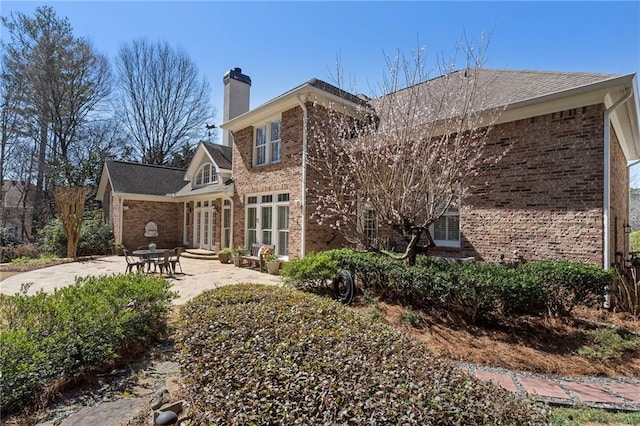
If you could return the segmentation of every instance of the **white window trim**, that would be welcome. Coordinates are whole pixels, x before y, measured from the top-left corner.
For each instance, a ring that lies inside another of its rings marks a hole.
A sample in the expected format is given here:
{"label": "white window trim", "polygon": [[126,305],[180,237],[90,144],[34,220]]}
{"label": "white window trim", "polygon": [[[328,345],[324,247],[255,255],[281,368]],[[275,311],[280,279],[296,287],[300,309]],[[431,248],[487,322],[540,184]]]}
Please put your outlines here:
{"label": "white window trim", "polygon": [[[282,156],[282,125],[281,118],[279,117],[267,121],[256,126],[254,130],[253,145],[253,167],[260,167],[272,164],[277,164],[281,162]],[[265,156],[264,163],[258,164],[258,146],[256,146],[258,131],[263,128],[265,129],[265,144],[264,142]],[[271,125],[278,122],[280,127],[279,139],[271,140]],[[279,145],[279,158],[274,161],[272,155],[273,147],[277,142]]]}
{"label": "white window trim", "polygon": [[[377,219],[374,211],[373,222],[373,229],[368,229],[365,225],[366,218],[365,217],[365,213],[369,212],[374,210],[370,203],[370,202],[364,200],[362,196],[358,196],[358,222],[357,224],[358,228],[358,232],[364,234],[366,238],[369,245],[374,245],[378,237],[379,230],[378,223]],[[371,230],[371,236],[366,234]]]}
{"label": "white window trim", "polygon": [[435,239],[435,223],[429,226],[429,231],[433,239],[434,243],[439,247],[446,247],[459,248],[461,245],[460,241],[461,237],[461,231],[460,208],[450,208],[437,220],[447,217],[457,217],[459,229],[458,230],[458,240],[447,240]]}
{"label": "white window trim", "polygon": [[[218,170],[215,164],[210,162],[208,162],[201,165],[194,177],[194,187],[201,187],[212,184],[218,183],[218,174],[219,176]],[[208,167],[209,169],[209,180],[205,182],[204,179],[204,169]]]}
{"label": "white window trim", "polygon": [[[283,230],[278,229],[279,222],[278,219],[278,207],[283,206],[290,207],[290,200],[284,201],[278,201],[278,196],[282,194],[290,194],[286,192],[275,192],[271,193],[248,194],[245,198],[245,218],[248,218],[248,212],[250,208],[256,208],[256,243],[262,243],[263,230],[261,226],[261,209],[265,206],[271,206],[272,210],[271,223],[271,229],[270,227],[272,241],[271,244],[275,246],[275,250],[276,254],[280,251],[278,234]],[[245,220],[245,241],[249,242],[249,235],[248,220]],[[272,202],[262,202],[262,196],[272,196]],[[288,254],[284,255],[278,255],[280,259],[287,261],[289,258]],[[249,197],[256,197],[256,203],[249,204]],[[288,220],[289,226],[286,233],[290,234],[290,220]],[[288,209],[289,219],[291,214],[290,209]]]}

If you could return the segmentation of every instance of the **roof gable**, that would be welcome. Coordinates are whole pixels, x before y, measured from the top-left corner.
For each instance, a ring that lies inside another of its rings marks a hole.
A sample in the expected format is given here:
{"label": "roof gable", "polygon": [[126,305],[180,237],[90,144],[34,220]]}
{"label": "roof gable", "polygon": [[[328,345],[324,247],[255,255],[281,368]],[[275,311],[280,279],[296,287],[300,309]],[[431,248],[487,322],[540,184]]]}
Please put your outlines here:
{"label": "roof gable", "polygon": [[232,148],[222,145],[205,142],[201,142],[197,148],[191,161],[186,171],[184,179],[186,181],[193,181],[195,175],[203,164],[213,162],[219,170],[231,171],[232,167]]}
{"label": "roof gable", "polygon": [[206,150],[211,158],[215,163],[219,169],[230,170],[232,169],[232,148],[227,146],[206,142],[202,142],[202,145]]}

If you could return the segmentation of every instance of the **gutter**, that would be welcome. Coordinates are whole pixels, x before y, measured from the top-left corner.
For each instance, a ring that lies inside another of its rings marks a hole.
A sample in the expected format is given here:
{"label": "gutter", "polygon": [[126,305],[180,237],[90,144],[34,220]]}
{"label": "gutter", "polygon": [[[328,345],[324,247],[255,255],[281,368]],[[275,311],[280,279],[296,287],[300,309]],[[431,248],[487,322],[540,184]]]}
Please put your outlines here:
{"label": "gutter", "polygon": [[308,117],[308,110],[299,93],[297,99],[303,111],[302,157],[302,173],[301,196],[301,237],[300,256],[304,258],[306,251],[306,190],[307,168],[307,151]]}
{"label": "gutter", "polygon": [[605,110],[604,115],[604,195],[603,193],[604,235],[603,266],[604,270],[610,269],[610,236],[611,232],[610,227],[610,190],[611,172],[610,168],[611,150],[611,127],[610,117],[611,113],[629,99],[634,92],[626,90],[623,96],[610,107]]}

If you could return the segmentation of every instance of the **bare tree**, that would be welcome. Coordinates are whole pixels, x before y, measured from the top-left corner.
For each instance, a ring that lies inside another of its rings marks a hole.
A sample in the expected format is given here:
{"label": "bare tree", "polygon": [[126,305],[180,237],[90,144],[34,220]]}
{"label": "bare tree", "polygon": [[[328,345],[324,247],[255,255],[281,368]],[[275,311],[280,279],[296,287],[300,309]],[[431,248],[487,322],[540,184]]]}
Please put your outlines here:
{"label": "bare tree", "polygon": [[110,71],[105,57],[95,52],[91,45],[84,39],[75,37],[68,19],[59,19],[52,7],[38,7],[33,18],[17,12],[1,19],[8,31],[9,39],[2,45],[4,72],[2,78],[9,84],[21,83],[23,88],[17,110],[21,117],[25,136],[32,140],[37,159],[37,176],[35,180],[35,229],[43,224],[52,206],[52,189],[55,183],[69,184],[77,181],[73,174],[74,168],[69,166],[68,152],[74,146],[81,146],[83,142],[78,136],[79,129],[88,122],[91,114],[110,92]]}
{"label": "bare tree", "polygon": [[[485,150],[488,135],[500,112],[487,113],[486,93],[491,82],[483,80],[482,63],[484,48],[477,50],[465,49],[466,65],[456,72],[454,60],[439,68],[439,77],[431,79],[428,73],[425,51],[421,47],[408,58],[400,52],[387,59],[387,71],[378,95],[366,104],[349,110],[342,103],[324,104],[327,116],[311,127],[308,163],[322,178],[316,183],[326,188],[313,196],[316,205],[315,218],[339,230],[348,241],[362,248],[384,251],[383,233],[369,234],[363,220],[370,220],[382,229],[389,229],[403,237],[408,242],[404,254],[394,256],[414,265],[417,253],[435,245],[429,227],[451,208],[458,208],[469,189],[469,178],[475,175],[483,165],[497,161],[498,157],[487,157]],[[424,236],[427,244],[420,244]]]}
{"label": "bare tree", "polygon": [[116,62],[119,91],[117,102],[125,130],[135,143],[135,147],[142,161],[151,164],[166,164],[171,156],[180,153],[184,146],[200,140],[204,136],[205,122],[213,116],[210,104],[209,86],[204,78],[200,79],[197,68],[183,49],[170,47],[166,42],[151,43],[145,40],[136,40],[121,47]]}
{"label": "bare tree", "polygon": [[[20,116],[18,108],[22,91],[21,80],[16,81],[4,78],[5,64],[3,60],[0,63],[1,70],[0,79],[0,128],[1,132],[0,139],[0,187],[2,188],[6,173],[6,164],[11,161],[18,160],[12,155],[17,147],[17,141],[20,136],[21,130]],[[0,227],[4,227],[6,223],[4,204],[4,190],[0,188],[0,223]]]}

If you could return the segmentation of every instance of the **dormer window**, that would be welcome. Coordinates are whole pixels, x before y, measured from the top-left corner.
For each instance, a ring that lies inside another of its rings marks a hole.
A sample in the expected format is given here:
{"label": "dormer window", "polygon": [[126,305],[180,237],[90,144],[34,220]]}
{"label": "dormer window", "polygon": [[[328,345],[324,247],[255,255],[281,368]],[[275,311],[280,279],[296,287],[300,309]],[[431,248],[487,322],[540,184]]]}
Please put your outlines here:
{"label": "dormer window", "polygon": [[198,171],[196,175],[195,185],[198,186],[206,185],[212,183],[216,183],[218,179],[218,175],[217,175],[215,167],[211,163],[207,163],[202,166]]}
{"label": "dormer window", "polygon": [[255,134],[254,155],[254,166],[260,166],[280,162],[281,158],[281,121],[277,120],[256,128]]}

